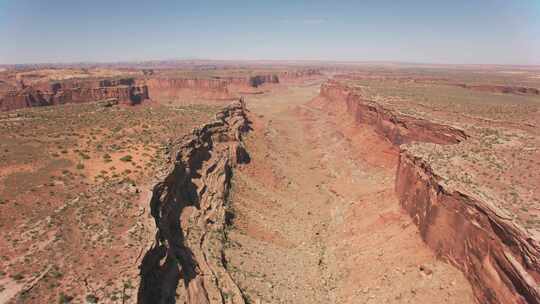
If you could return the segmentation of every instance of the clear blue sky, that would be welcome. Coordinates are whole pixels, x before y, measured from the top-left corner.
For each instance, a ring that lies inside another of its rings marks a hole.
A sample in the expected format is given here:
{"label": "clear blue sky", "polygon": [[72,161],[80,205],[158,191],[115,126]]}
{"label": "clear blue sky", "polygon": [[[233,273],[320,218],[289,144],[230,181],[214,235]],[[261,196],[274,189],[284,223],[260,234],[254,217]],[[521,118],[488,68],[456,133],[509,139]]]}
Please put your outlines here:
{"label": "clear blue sky", "polygon": [[135,1],[113,0],[109,1],[21,0],[0,0],[0,63],[64,62],[85,61],[118,61],[183,58],[226,59],[281,59],[387,61],[454,63],[540,64],[540,0],[522,0],[390,1],[317,1],[270,1],[223,1]]}

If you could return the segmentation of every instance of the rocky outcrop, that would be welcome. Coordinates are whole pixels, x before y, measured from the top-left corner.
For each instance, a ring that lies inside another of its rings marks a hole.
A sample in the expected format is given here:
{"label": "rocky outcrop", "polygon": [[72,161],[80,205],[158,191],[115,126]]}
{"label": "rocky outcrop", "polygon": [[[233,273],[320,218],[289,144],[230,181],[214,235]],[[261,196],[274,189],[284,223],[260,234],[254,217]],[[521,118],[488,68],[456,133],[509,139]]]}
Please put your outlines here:
{"label": "rocky outcrop", "polygon": [[258,94],[262,93],[261,86],[275,84],[279,84],[282,77],[288,81],[299,80],[321,75],[318,69],[307,69],[305,70],[291,71],[271,73],[266,74],[264,73],[242,76],[211,76],[199,78],[191,78],[187,76],[170,77],[156,76],[152,73],[146,73],[144,78],[139,80],[147,85],[153,97],[158,99],[177,98],[186,98],[195,97],[209,99],[229,100],[243,94]]}
{"label": "rocky outcrop", "polygon": [[402,147],[396,181],[396,190],[401,204],[418,226],[423,239],[438,255],[461,269],[470,281],[479,303],[540,303],[540,243],[513,221],[513,217],[489,202],[469,194],[464,190],[454,189],[445,184],[444,180],[434,172],[426,161]]}
{"label": "rocky outcrop", "polygon": [[378,103],[364,99],[352,89],[335,81],[330,81],[321,86],[321,95],[331,102],[346,103],[345,109],[358,123],[370,125],[380,134],[400,148],[395,190],[401,204],[416,224],[424,241],[440,257],[454,265],[464,273],[471,283],[478,303],[540,303],[540,244],[537,239],[515,222],[514,217],[493,203],[445,182],[445,179],[434,172],[428,161],[413,152],[410,148],[416,145],[423,145],[427,142],[438,144],[456,144],[468,138],[464,132],[455,128],[412,117],[386,109]]}
{"label": "rocky outcrop", "polygon": [[466,135],[462,130],[441,124],[434,123],[428,120],[405,115],[384,107],[378,103],[365,99],[351,89],[335,81],[328,81],[321,86],[320,95],[330,101],[338,103],[345,103],[346,111],[353,116],[357,123],[366,124],[373,126],[375,130],[396,145],[416,141],[429,142],[443,144],[451,144],[459,142],[466,139]]}
{"label": "rocky outcrop", "polygon": [[113,79],[68,81],[48,83],[39,83],[31,86],[21,85],[20,89],[7,92],[4,96],[0,97],[0,110],[5,111],[29,107],[47,106],[70,103],[80,103],[115,98],[121,103],[126,104],[137,104],[149,98],[148,89],[145,85],[140,86],[136,85],[134,79],[128,78],[126,79]]}
{"label": "rocky outcrop", "polygon": [[145,82],[151,92],[153,97],[158,98],[170,98],[186,96],[221,99],[232,99],[228,89],[228,84],[225,80],[219,79],[177,78],[157,77],[147,79]]}
{"label": "rocky outcrop", "polygon": [[152,96],[160,99],[167,98],[190,97],[197,97],[211,99],[222,99],[229,100],[235,98],[235,93],[251,94],[257,92],[256,89],[264,84],[274,84],[279,83],[279,79],[277,75],[271,74],[257,75],[242,77],[237,77],[233,76],[229,77],[189,78],[173,78],[167,77],[163,78],[159,77],[146,79],[145,82],[152,93]]}
{"label": "rocky outcrop", "polygon": [[[163,180],[155,185],[150,203],[151,213],[155,220],[157,229],[155,243],[146,253],[140,266],[141,280],[138,296],[138,303],[244,303],[243,295],[227,271],[223,247],[226,237],[225,228],[228,215],[227,202],[232,169],[236,164],[250,161],[242,143],[242,136],[249,128],[244,102],[240,100],[227,107],[216,115],[216,120],[196,129],[190,134],[169,145],[170,152],[174,157],[174,164]],[[177,293],[180,299],[176,299]]]}
{"label": "rocky outcrop", "polygon": [[227,82],[228,89],[232,92],[242,95],[247,94],[259,94],[263,92],[261,87],[266,85],[277,84],[280,82],[279,77],[275,74],[256,74],[258,75],[244,76],[221,77],[219,78]]}

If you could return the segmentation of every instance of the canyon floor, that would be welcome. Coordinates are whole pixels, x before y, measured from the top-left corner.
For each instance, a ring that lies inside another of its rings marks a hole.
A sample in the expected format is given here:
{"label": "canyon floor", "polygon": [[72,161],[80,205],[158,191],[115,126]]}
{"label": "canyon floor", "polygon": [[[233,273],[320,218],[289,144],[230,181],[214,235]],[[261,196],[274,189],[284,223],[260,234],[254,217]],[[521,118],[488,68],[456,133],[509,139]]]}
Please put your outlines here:
{"label": "canyon floor", "polygon": [[323,105],[317,98],[320,82],[278,90],[270,94],[246,98],[254,129],[245,140],[252,162],[236,171],[233,180],[231,203],[235,216],[228,238],[226,254],[229,270],[251,303],[473,303],[473,297],[470,285],[462,274],[451,266],[438,260],[422,241],[410,217],[402,211],[393,191],[398,151],[367,127],[358,128],[347,116],[321,110]]}

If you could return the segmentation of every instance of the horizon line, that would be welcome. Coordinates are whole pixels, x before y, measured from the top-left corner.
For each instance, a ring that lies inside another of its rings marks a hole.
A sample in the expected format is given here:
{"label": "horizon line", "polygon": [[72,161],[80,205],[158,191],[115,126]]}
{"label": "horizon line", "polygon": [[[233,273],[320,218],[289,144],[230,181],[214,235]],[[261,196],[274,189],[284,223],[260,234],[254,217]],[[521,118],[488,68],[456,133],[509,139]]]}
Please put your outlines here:
{"label": "horizon line", "polygon": [[43,65],[60,66],[79,65],[83,64],[88,65],[135,64],[154,63],[161,63],[170,61],[183,62],[197,61],[204,62],[218,62],[229,63],[240,62],[265,64],[265,62],[286,63],[318,63],[322,64],[326,63],[337,64],[393,64],[404,65],[408,64],[413,65],[463,66],[501,66],[524,67],[540,67],[540,63],[531,64],[515,63],[454,63],[432,62],[407,61],[391,60],[350,60],[328,59],[220,59],[198,58],[171,58],[167,59],[144,59],[100,61],[96,60],[82,61],[75,61],[57,62],[53,61],[47,62],[33,62],[11,63],[0,63],[0,67],[13,67],[20,66]]}

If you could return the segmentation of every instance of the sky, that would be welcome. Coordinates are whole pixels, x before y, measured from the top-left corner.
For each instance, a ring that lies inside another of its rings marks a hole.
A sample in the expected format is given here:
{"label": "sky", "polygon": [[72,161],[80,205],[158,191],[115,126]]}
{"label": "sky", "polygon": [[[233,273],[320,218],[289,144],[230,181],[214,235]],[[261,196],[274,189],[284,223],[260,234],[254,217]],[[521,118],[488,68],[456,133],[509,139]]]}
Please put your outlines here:
{"label": "sky", "polygon": [[100,62],[177,59],[271,60],[387,61],[429,63],[472,64],[540,64],[540,0],[466,0],[444,1],[435,0],[319,1],[270,1],[201,0],[177,1],[95,0],[91,1],[61,0],[0,0],[0,64],[93,61]]}

